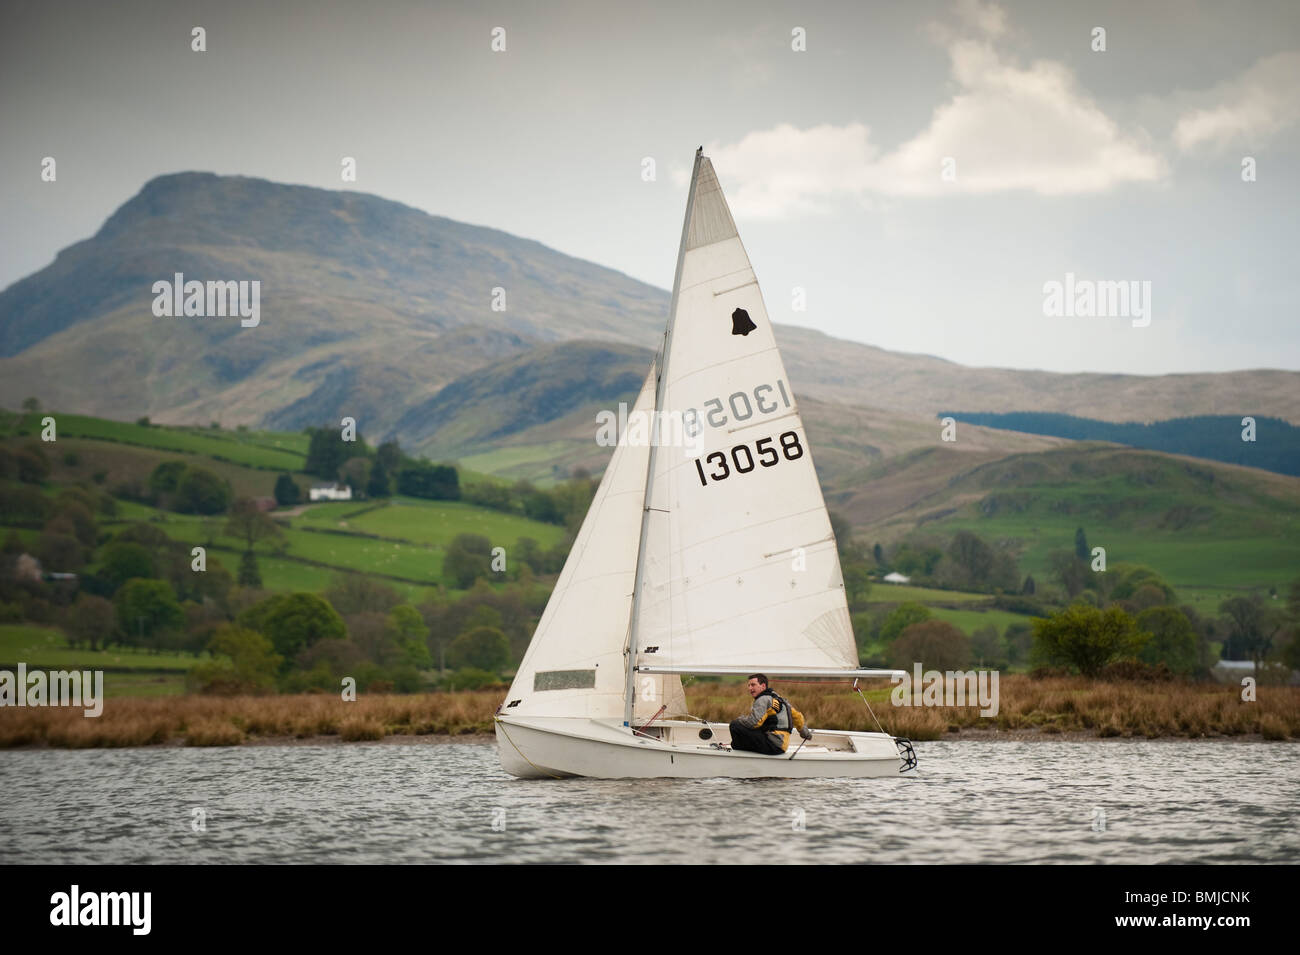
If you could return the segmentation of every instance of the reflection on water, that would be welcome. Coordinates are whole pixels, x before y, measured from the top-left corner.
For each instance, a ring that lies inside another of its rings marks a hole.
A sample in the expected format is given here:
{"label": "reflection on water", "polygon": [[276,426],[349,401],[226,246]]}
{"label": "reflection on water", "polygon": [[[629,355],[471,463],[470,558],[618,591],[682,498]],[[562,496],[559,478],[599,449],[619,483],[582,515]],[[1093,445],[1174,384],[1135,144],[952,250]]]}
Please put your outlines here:
{"label": "reflection on water", "polygon": [[[1093,862],[1154,863],[1300,861],[1300,747],[1293,744],[1099,741],[1006,743],[918,742],[919,772],[887,780],[776,780],[520,781],[503,773],[491,744],[271,746],[221,748],[0,752],[0,840],[6,863],[132,863],[561,862],[742,863],[760,851],[769,862]],[[194,809],[202,809],[206,830],[196,833]]]}

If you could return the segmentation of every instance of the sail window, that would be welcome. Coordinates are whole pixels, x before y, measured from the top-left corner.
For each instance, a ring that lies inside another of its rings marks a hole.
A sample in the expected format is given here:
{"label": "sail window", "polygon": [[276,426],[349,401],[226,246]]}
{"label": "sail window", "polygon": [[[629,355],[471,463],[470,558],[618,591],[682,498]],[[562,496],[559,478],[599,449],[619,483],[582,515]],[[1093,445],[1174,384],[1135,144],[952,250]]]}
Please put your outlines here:
{"label": "sail window", "polygon": [[589,670],[570,670],[538,671],[534,677],[534,691],[588,688],[595,688],[595,669]]}

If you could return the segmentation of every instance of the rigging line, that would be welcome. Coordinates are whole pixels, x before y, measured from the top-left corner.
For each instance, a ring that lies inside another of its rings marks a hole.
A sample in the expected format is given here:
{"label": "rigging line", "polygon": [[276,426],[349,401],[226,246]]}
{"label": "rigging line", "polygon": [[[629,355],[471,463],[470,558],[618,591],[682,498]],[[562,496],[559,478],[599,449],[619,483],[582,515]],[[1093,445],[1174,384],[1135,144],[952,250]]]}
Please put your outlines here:
{"label": "rigging line", "polygon": [[863,701],[881,733],[885,735],[890,735],[883,728],[862,691],[858,686],[858,679],[853,680],[853,687]]}

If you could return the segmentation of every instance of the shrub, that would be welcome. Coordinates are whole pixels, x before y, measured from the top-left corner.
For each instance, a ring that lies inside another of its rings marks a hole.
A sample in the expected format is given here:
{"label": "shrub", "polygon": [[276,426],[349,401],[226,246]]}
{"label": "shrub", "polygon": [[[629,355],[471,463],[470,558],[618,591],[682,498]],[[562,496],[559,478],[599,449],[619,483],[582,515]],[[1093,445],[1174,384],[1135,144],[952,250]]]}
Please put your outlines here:
{"label": "shrub", "polygon": [[457,671],[446,679],[446,688],[455,691],[474,690],[499,684],[500,680],[497,674],[474,668],[468,668]]}
{"label": "shrub", "polygon": [[894,667],[910,669],[918,661],[927,670],[953,670],[964,669],[970,662],[970,641],[958,628],[943,620],[928,620],[910,625],[894,642],[890,652]]}

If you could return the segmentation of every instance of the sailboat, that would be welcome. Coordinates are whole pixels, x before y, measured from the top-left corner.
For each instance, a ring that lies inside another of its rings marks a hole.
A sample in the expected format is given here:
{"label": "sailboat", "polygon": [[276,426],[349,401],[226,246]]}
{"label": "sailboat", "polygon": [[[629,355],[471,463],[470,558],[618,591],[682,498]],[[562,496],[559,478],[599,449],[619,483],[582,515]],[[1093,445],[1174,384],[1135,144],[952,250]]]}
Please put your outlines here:
{"label": "sailboat", "polygon": [[[665,335],[507,696],[493,719],[501,764],[512,775],[527,778],[879,777],[895,775],[917,765],[911,742],[884,733],[816,729],[782,755],[764,755],[731,749],[729,727],[688,714],[681,677],[765,674],[779,693],[782,680],[859,679],[902,675],[902,671],[859,669],[835,541],[804,429],[755,277],[711,162],[696,151]],[[737,693],[737,710],[748,709],[749,698]]]}

